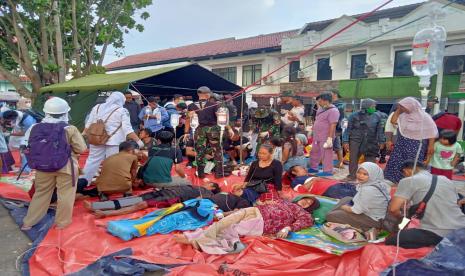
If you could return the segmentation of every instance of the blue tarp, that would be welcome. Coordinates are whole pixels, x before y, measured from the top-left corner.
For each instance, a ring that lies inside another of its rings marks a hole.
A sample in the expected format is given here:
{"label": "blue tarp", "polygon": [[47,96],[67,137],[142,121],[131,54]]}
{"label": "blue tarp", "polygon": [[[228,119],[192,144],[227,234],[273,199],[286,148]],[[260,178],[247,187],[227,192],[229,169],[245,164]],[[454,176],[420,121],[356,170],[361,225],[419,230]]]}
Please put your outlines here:
{"label": "blue tarp", "polygon": [[[450,276],[461,276],[465,275],[465,229],[459,229],[452,232],[443,239],[435,248],[431,253],[421,260],[411,259],[396,266],[396,271],[395,275],[400,276],[420,275],[425,276],[435,276],[439,275]],[[393,275],[393,268],[391,267],[381,275],[389,276]]]}

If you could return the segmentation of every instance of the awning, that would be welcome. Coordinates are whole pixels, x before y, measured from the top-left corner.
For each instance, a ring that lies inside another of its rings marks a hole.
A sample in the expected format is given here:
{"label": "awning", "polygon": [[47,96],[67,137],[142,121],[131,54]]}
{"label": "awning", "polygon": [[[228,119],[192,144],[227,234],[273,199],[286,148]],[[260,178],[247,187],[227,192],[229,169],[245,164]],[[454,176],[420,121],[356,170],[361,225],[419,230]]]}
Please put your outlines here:
{"label": "awning", "polygon": [[[197,89],[202,86],[208,86],[213,92],[223,94],[231,94],[241,90],[241,87],[219,76],[207,69],[197,64],[189,64],[187,65],[167,67],[143,71],[107,74],[95,74],[65,82],[44,87],[40,91],[41,95],[37,97],[33,107],[37,110],[42,110],[43,105],[48,98],[53,96],[60,97],[68,101],[71,107],[71,113],[72,123],[80,128],[84,126],[86,115],[96,103],[101,103],[112,91],[126,91],[130,89],[145,96],[158,96],[162,99],[170,98],[175,94],[180,94],[190,99],[197,99]],[[240,109],[240,103],[241,97],[234,99],[234,104]]]}
{"label": "awning", "polygon": [[41,88],[40,92],[43,93],[51,92],[55,93],[79,91],[83,92],[108,91],[116,90],[121,91],[127,89],[129,84],[133,82],[169,72],[180,68],[181,66],[175,67],[168,67],[143,71],[122,73],[106,74],[95,74],[72,80],[62,83],[52,85]]}

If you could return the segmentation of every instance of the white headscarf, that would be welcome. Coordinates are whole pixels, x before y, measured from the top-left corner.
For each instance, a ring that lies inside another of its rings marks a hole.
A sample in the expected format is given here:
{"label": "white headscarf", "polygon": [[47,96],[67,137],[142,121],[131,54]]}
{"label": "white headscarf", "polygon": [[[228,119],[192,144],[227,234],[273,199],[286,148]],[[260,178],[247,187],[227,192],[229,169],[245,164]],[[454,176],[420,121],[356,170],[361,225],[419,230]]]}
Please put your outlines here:
{"label": "white headscarf", "polygon": [[359,169],[362,168],[367,171],[369,177],[368,182],[361,184],[365,186],[370,185],[377,186],[387,195],[389,195],[389,191],[388,191],[386,186],[386,182],[384,178],[384,173],[382,169],[376,164],[372,162],[365,162],[359,165]]}
{"label": "white headscarf", "polygon": [[98,109],[98,117],[100,118],[104,118],[108,117],[108,115],[115,110],[124,106],[126,100],[124,94],[120,92],[116,91],[115,91],[110,94],[110,96],[106,99],[105,103],[101,104],[99,108]]}
{"label": "white headscarf", "polygon": [[45,113],[45,116],[43,120],[41,121],[44,123],[58,123],[63,122],[68,124],[69,122],[69,118],[68,113],[63,114],[59,117],[57,118],[52,116],[51,114]]}

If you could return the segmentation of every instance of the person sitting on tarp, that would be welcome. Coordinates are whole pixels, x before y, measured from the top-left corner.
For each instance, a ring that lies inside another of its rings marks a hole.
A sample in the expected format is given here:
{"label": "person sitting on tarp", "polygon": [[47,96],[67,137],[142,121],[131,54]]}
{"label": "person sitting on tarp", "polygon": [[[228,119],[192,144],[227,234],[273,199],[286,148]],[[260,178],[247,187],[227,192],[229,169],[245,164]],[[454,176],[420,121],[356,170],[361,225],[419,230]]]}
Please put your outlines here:
{"label": "person sitting on tarp", "polygon": [[[161,188],[176,185],[185,185],[189,184],[186,178],[184,170],[179,164],[182,163],[183,159],[180,149],[172,146],[172,142],[174,138],[174,134],[172,132],[163,130],[157,133],[156,139],[159,145],[155,145],[149,153],[149,158],[145,165],[139,169],[138,178],[146,185]],[[175,170],[179,177],[171,177],[171,171],[174,164]]]}
{"label": "person sitting on tarp", "polygon": [[311,214],[319,205],[318,199],[310,197],[303,197],[295,203],[292,203],[281,200],[269,201],[265,204],[239,210],[229,215],[205,229],[199,229],[192,233],[184,233],[176,236],[175,240],[179,243],[189,244],[202,251],[209,254],[225,254],[238,253],[244,249],[245,245],[240,242],[239,236],[251,236],[272,235],[278,238],[286,238],[291,230],[295,232],[313,225],[313,220]]}
{"label": "person sitting on tarp", "polygon": [[[368,231],[372,228],[381,229],[382,225],[380,221],[384,219],[386,214],[387,209],[390,198],[388,188],[383,176],[383,170],[377,164],[370,162],[365,162],[360,165],[357,171],[356,176],[358,184],[356,194],[353,198],[347,197],[340,199],[337,205],[327,214],[326,219],[328,222],[332,222],[351,225],[364,231]],[[346,205],[352,201],[352,206]]]}
{"label": "person sitting on tarp", "polygon": [[119,153],[111,156],[103,161],[100,175],[96,178],[95,184],[99,193],[100,200],[103,201],[108,200],[108,194],[115,193],[124,193],[126,197],[132,193],[132,186],[135,184],[138,166],[138,158],[136,152],[137,144],[130,142],[124,142],[119,145]]}
{"label": "person sitting on tarp", "polygon": [[84,201],[84,207],[93,212],[95,216],[100,218],[108,216],[113,216],[131,213],[151,207],[161,208],[168,207],[176,203],[183,202],[187,200],[198,198],[204,198],[209,199],[215,203],[219,208],[225,212],[229,212],[238,209],[250,207],[249,203],[241,197],[243,190],[242,185],[233,185],[231,193],[222,192],[218,184],[209,182],[205,182],[203,186],[195,186],[187,185],[173,186],[143,194],[137,197],[129,197],[102,202],[94,202]]}
{"label": "person sitting on tarp", "polygon": [[[389,212],[394,216],[398,218],[403,218],[403,207],[410,202],[410,207],[426,201],[426,205],[423,216],[420,218],[420,228],[414,228],[404,229],[398,234],[392,235],[386,239],[386,245],[398,245],[403,248],[417,248],[437,245],[446,235],[456,229],[465,228],[465,216],[457,203],[459,198],[454,183],[450,180],[443,176],[437,176],[436,185],[434,188],[433,175],[427,171],[422,163],[413,161],[405,161],[401,167],[402,172],[405,177],[399,183],[395,194],[389,206]],[[426,196],[431,189],[432,193],[428,201]],[[396,240],[399,236],[399,241]]]}
{"label": "person sitting on tarp", "polygon": [[144,150],[150,152],[154,144],[154,140],[152,131],[148,128],[145,128],[139,131],[139,137],[144,144],[144,147],[139,150]]}

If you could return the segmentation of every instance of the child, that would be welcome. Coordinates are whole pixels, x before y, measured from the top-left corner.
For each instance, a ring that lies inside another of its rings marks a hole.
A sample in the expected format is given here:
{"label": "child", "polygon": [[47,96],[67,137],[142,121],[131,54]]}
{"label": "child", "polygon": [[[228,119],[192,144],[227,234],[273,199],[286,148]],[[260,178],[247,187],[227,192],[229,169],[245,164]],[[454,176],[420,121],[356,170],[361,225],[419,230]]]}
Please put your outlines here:
{"label": "child", "polygon": [[290,174],[294,176],[294,178],[291,183],[291,188],[292,186],[293,190],[299,193],[309,193],[312,187],[312,186],[318,178],[310,176],[305,168],[297,165],[298,166],[294,166],[289,170]]}
{"label": "child", "polygon": [[119,145],[119,153],[111,156],[104,160],[102,164],[101,174],[97,178],[95,182],[101,201],[108,200],[107,193],[124,193],[128,196],[132,191],[132,187],[135,182],[138,168],[138,158],[135,151],[137,146],[135,143],[129,142],[124,142]]}
{"label": "child", "polygon": [[274,137],[271,139],[271,143],[273,148],[273,159],[274,159],[280,162],[282,161],[282,141],[280,137]]}
{"label": "child", "polygon": [[457,136],[455,132],[451,130],[444,130],[440,133],[438,141],[434,145],[434,153],[432,156],[428,156],[426,163],[431,163],[431,172],[432,174],[445,176],[450,179],[452,179],[453,171],[454,167],[458,164],[461,154],[463,154],[463,150],[460,145],[460,144],[456,142]]}

